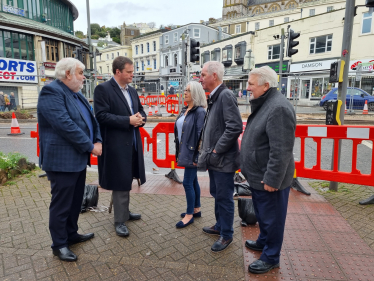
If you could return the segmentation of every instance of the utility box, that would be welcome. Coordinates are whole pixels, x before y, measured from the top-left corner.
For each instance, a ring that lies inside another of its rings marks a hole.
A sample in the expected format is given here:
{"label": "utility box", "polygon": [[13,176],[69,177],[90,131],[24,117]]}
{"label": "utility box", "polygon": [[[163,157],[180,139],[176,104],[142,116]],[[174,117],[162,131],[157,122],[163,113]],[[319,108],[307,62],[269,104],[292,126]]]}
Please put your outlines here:
{"label": "utility box", "polygon": [[341,125],[340,116],[340,112],[342,105],[342,101],[338,100],[329,100],[331,101],[327,101],[326,120],[326,125]]}

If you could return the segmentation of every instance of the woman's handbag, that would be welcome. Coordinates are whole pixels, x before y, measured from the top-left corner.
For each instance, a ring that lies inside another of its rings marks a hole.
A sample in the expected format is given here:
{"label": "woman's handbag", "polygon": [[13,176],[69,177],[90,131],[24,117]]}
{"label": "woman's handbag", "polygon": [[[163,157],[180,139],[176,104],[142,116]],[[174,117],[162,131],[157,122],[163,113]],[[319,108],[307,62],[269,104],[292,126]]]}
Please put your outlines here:
{"label": "woman's handbag", "polygon": [[81,213],[82,213],[86,212],[88,208],[93,207],[97,207],[99,196],[98,190],[98,186],[96,185],[85,185],[85,187],[82,204],[81,207]]}
{"label": "woman's handbag", "polygon": [[239,216],[242,220],[241,225],[244,226],[251,225],[255,225],[257,221],[257,220],[254,209],[253,202],[251,198],[238,198],[238,208]]}

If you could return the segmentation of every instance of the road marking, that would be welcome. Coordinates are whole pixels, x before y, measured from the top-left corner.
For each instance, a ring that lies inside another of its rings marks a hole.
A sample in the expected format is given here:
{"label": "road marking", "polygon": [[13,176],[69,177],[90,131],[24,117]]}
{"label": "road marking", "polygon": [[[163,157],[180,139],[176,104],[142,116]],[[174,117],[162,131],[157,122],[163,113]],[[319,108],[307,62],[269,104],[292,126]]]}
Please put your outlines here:
{"label": "road marking", "polygon": [[363,144],[371,149],[373,149],[373,146],[372,142],[366,141],[362,141],[362,145]]}
{"label": "road marking", "polygon": [[32,140],[36,140],[36,138],[30,138],[16,137],[0,137],[0,139],[23,139]]}

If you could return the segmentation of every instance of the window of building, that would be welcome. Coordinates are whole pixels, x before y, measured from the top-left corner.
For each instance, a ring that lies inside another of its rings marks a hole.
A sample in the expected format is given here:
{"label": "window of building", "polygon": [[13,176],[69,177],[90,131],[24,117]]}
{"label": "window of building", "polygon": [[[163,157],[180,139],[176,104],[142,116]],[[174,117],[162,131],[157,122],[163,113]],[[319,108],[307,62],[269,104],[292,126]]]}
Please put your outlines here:
{"label": "window of building", "polygon": [[46,38],[43,38],[44,42],[45,40],[46,55],[46,59],[47,61],[56,62],[59,60],[58,47],[58,41]]}
{"label": "window of building", "polygon": [[309,12],[309,16],[314,16],[315,14],[315,9],[310,9]]}
{"label": "window of building", "polygon": [[109,54],[107,54],[107,60],[109,60]]}
{"label": "window of building", "polygon": [[107,73],[110,73],[109,66],[107,66]]}
{"label": "window of building", "polygon": [[178,64],[178,55],[176,54],[174,54],[174,66],[177,66]]}
{"label": "window of building", "polygon": [[362,34],[372,33],[371,32],[372,28],[372,23],[373,13],[365,13],[363,14],[362,29]]}
{"label": "window of building", "polygon": [[117,52],[117,58],[119,56],[119,52]]}
{"label": "window of building", "polygon": [[167,35],[165,35],[165,44],[169,44],[169,36]]}
{"label": "window of building", "polygon": [[321,53],[331,51],[332,47],[332,35],[328,35],[324,36],[316,37],[310,39],[310,54]]}
{"label": "window of building", "polygon": [[274,20],[269,20],[269,26],[274,26]]}
{"label": "window of building", "polygon": [[223,32],[227,33],[228,31],[228,27],[223,27],[222,30]]}
{"label": "window of building", "polygon": [[140,46],[136,45],[135,48],[136,53],[135,51],[136,55],[138,55],[138,47]]}
{"label": "window of building", "polygon": [[296,5],[298,5],[294,2],[290,2],[292,3],[288,3],[285,8],[288,9],[292,9],[296,8]]}
{"label": "window of building", "polygon": [[113,56],[111,56],[113,60],[114,58],[114,53],[110,54]]}
{"label": "window of building", "polygon": [[167,67],[169,65],[168,60],[168,56],[165,56],[165,67]]}
{"label": "window of building", "polygon": [[156,59],[153,59],[154,69],[157,69]]}
{"label": "window of building", "polygon": [[275,45],[269,46],[268,47],[268,59],[271,60],[280,59],[280,44]]}
{"label": "window of building", "polygon": [[135,72],[139,70],[139,64],[140,63],[136,62],[136,67]]}
{"label": "window of building", "polygon": [[260,28],[260,22],[256,22],[255,25],[255,30],[259,30]]}
{"label": "window of building", "polygon": [[102,67],[100,65],[99,70],[102,75]]}
{"label": "window of building", "polygon": [[141,44],[141,54],[145,53],[144,52],[143,44]]}
{"label": "window of building", "polygon": [[334,10],[334,7],[332,6],[328,6],[327,8],[327,12],[330,12]]}
{"label": "window of building", "polygon": [[148,41],[147,43],[147,51],[149,54],[150,50],[150,45]]}
{"label": "window of building", "polygon": [[147,60],[147,65],[150,66],[151,65],[150,60]]}
{"label": "window of building", "polygon": [[[71,45],[65,43],[64,45],[65,51],[64,57],[73,57],[74,55],[73,53],[75,49],[75,46]],[[99,57],[99,60],[101,60],[101,54]]]}
{"label": "window of building", "polygon": [[143,72],[144,70],[144,61],[141,61],[141,68]]}
{"label": "window of building", "polygon": [[156,51],[156,41],[153,41],[153,50]]}
{"label": "window of building", "polygon": [[175,33],[173,34],[174,38],[174,42],[177,42],[178,40],[178,33]]}
{"label": "window of building", "polygon": [[289,22],[289,17],[285,17],[284,20],[285,23]]}
{"label": "window of building", "polygon": [[241,25],[236,25],[235,29],[237,34],[240,33],[241,33]]}
{"label": "window of building", "polygon": [[131,30],[131,35],[134,35],[134,30]]}
{"label": "window of building", "polygon": [[194,28],[194,38],[200,38],[200,29],[198,28]]}
{"label": "window of building", "polygon": [[275,12],[280,10],[280,6],[276,5],[274,5],[270,7],[269,11],[274,12]]}

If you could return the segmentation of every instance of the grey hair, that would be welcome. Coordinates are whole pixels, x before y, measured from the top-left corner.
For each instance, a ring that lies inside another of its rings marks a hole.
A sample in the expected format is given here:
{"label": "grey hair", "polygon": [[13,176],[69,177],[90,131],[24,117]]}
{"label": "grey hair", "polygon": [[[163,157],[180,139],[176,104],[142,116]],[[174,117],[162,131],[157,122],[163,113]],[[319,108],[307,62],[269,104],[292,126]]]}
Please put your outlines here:
{"label": "grey hair", "polygon": [[200,106],[204,108],[208,107],[207,106],[206,96],[202,86],[201,84],[195,81],[189,81],[186,87],[189,86],[190,86],[190,91],[194,106]]}
{"label": "grey hair", "polygon": [[72,74],[74,74],[77,66],[83,70],[85,69],[85,67],[83,63],[78,60],[74,58],[63,58],[56,64],[55,71],[55,75],[56,79],[61,80],[67,79],[66,78],[66,71],[68,71]]}
{"label": "grey hair", "polygon": [[258,85],[263,85],[266,83],[270,84],[269,85],[269,87],[277,87],[278,85],[278,77],[276,73],[273,69],[268,66],[264,66],[262,67],[253,69],[253,70],[249,72],[249,76],[254,75],[256,75],[258,79]]}
{"label": "grey hair", "polygon": [[221,63],[217,61],[208,61],[202,66],[207,68],[207,71],[209,75],[213,75],[213,73],[216,73],[219,81],[221,82],[223,81],[224,69],[224,65]]}

